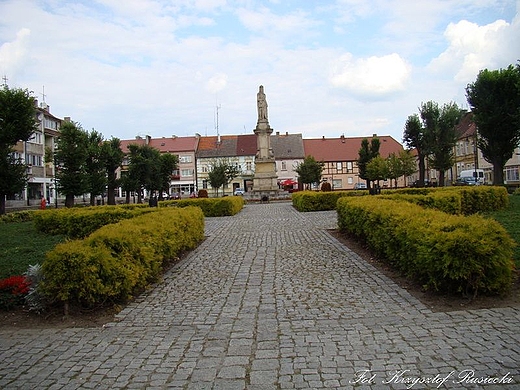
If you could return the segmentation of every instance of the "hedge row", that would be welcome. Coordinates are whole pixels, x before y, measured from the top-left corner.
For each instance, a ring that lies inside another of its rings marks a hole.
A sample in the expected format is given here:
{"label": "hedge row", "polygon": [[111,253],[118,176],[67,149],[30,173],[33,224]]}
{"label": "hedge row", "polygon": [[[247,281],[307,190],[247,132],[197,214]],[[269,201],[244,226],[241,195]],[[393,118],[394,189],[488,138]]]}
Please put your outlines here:
{"label": "hedge row", "polygon": [[471,293],[484,292],[503,293],[510,289],[513,277],[514,263],[512,259],[512,249],[515,244],[502,226],[498,222],[476,215],[469,216],[449,215],[440,211],[428,209],[402,201],[383,199],[376,197],[343,198],[338,201],[338,224],[341,231],[350,233],[363,239],[378,254],[407,276],[422,283],[427,288],[438,290]]}
{"label": "hedge row", "polygon": [[292,203],[294,208],[301,212],[317,211],[336,210],[336,204],[339,198],[349,196],[357,196],[368,195],[368,190],[360,190],[358,191],[338,191],[328,192],[306,191],[297,192],[292,194]]}
{"label": "hedge row", "polygon": [[33,218],[36,229],[44,233],[54,235],[61,234],[73,239],[83,238],[87,236],[103,226],[151,212],[156,210],[155,208],[145,207],[100,206],[95,207],[75,208],[44,210],[34,211]]}
{"label": "hedge row", "polygon": [[12,212],[2,215],[0,215],[0,223],[5,223],[22,222],[31,221],[35,212],[35,210],[23,210],[25,211],[20,211]]}
{"label": "hedge row", "polygon": [[212,217],[229,216],[234,215],[241,211],[244,206],[244,199],[240,196],[226,196],[228,197],[216,198],[193,198],[177,200],[160,201],[158,205],[161,207],[182,207],[195,206],[201,208],[205,217]]}
{"label": "hedge row", "polygon": [[384,195],[379,196],[383,199],[387,199],[400,200],[416,204],[422,207],[434,209],[450,214],[462,214],[462,205],[460,192],[454,191],[434,191],[423,195],[400,193]]}
{"label": "hedge row", "polygon": [[100,228],[84,240],[73,240],[56,246],[54,250],[48,252],[42,266],[43,280],[40,286],[42,293],[54,301],[60,301],[69,304],[92,305],[111,300],[126,300],[139,290],[158,279],[162,272],[165,262],[176,259],[181,252],[196,247],[204,236],[204,216],[199,208],[191,207],[183,209],[163,209],[152,214],[143,215]]}

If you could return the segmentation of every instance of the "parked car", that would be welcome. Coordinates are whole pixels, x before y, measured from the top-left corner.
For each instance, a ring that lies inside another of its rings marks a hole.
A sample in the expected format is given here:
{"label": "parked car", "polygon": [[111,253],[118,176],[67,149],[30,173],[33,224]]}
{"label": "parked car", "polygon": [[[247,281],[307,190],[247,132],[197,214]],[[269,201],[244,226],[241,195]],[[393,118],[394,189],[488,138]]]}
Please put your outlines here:
{"label": "parked car", "polygon": [[236,190],[235,188],[234,194],[235,196],[239,196],[244,195],[245,191],[243,188],[237,188]]}
{"label": "parked car", "polygon": [[458,186],[470,186],[479,185],[481,184],[479,180],[473,177],[459,177],[453,184],[453,185]]}
{"label": "parked car", "polygon": [[367,189],[366,183],[358,182],[360,183],[355,183],[354,188],[356,190]]}

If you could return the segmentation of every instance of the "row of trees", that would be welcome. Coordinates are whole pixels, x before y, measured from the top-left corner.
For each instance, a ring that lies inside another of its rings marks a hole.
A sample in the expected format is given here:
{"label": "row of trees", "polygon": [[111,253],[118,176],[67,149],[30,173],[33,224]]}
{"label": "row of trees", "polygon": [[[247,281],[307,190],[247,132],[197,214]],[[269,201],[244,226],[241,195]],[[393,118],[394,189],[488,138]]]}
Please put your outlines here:
{"label": "row of trees", "polygon": [[115,204],[115,190],[119,187],[126,191],[128,204],[131,192],[137,193],[138,203],[142,202],[143,189],[147,190],[152,196],[157,196],[162,199],[164,193],[169,193],[171,177],[178,165],[178,156],[170,154],[161,154],[159,150],[147,145],[129,144],[129,159],[128,170],[117,180],[116,172],[123,162],[124,153],[121,149],[121,144],[118,138],[104,140],[102,135],[94,130],[90,132],[84,131],[79,124],[71,122],[65,122],[61,128],[61,134],[57,144],[54,159],[57,169],[56,175],[58,191],[66,196],[65,204],[68,208],[74,205],[74,197],[90,192],[90,202],[93,206],[97,196],[107,194],[107,203],[111,205]]}
{"label": "row of trees", "polygon": [[[493,185],[500,185],[504,183],[503,171],[507,161],[513,157],[514,151],[520,144],[520,65],[511,65],[507,68],[496,70],[484,70],[480,72],[475,82],[468,85],[466,89],[467,99],[473,113],[473,119],[477,127],[477,146],[481,151],[484,159],[493,165]],[[425,176],[425,162],[427,158],[430,166],[439,171],[439,185],[443,185],[445,172],[454,165],[454,149],[458,136],[455,131],[455,127],[465,112],[454,103],[445,104],[441,107],[432,101],[421,104],[418,114],[411,115],[406,119],[403,141],[409,148],[417,148],[420,186],[424,184]]]}

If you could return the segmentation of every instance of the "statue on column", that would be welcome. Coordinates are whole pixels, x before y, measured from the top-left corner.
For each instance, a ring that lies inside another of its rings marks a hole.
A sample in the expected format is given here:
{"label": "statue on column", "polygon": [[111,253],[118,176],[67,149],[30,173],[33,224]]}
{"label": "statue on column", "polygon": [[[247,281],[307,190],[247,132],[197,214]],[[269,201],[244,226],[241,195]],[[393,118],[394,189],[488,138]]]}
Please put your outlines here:
{"label": "statue on column", "polygon": [[267,121],[268,119],[267,109],[268,105],[267,106],[266,96],[264,92],[263,86],[259,86],[259,91],[257,94],[258,119],[259,123],[261,121]]}

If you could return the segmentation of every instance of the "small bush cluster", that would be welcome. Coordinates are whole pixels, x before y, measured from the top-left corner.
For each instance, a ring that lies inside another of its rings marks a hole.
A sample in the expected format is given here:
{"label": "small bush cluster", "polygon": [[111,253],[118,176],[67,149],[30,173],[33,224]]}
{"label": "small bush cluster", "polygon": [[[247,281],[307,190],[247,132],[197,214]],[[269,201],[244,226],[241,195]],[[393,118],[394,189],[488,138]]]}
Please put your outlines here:
{"label": "small bush cluster", "polygon": [[205,217],[212,217],[229,216],[234,215],[241,211],[244,206],[244,199],[240,196],[227,196],[229,197],[215,198],[192,198],[176,200],[163,201],[159,202],[159,207],[182,207],[195,206],[201,208]]}
{"label": "small bush cluster", "polygon": [[204,236],[204,216],[199,208],[190,207],[183,209],[173,208],[163,209],[154,213],[142,215],[129,220],[123,220],[113,225],[104,226],[83,240],[74,240],[57,245],[55,249],[47,253],[41,269],[43,278],[40,284],[40,292],[50,300],[64,302],[66,307],[70,304],[87,305],[99,304],[108,300],[117,301],[127,300],[136,292],[158,279],[162,272],[164,264],[175,259],[184,251],[196,247]]}
{"label": "small bush cluster", "polygon": [[351,233],[365,240],[372,249],[407,276],[422,283],[426,288],[475,294],[479,292],[504,293],[510,289],[513,276],[514,264],[512,258],[512,249],[515,244],[504,229],[498,222],[476,215],[469,216],[449,215],[440,211],[428,209],[407,202],[374,197],[354,198],[340,198],[337,209],[340,231]]}
{"label": "small bush cluster", "polygon": [[403,200],[427,208],[439,210],[449,214],[462,214],[462,202],[460,193],[456,191],[432,191],[426,194],[415,194],[399,193],[388,195],[381,195],[381,198],[386,199]]}
{"label": "small bush cluster", "polygon": [[359,190],[361,191],[342,191],[326,192],[306,191],[302,191],[292,194],[292,203],[294,208],[301,212],[318,211],[335,210],[337,201],[339,198],[349,196],[356,196],[367,195],[368,191]]}
{"label": "small bush cluster", "polygon": [[156,211],[154,208],[138,206],[127,207],[119,206],[96,206],[98,207],[75,208],[65,209],[43,210],[35,211],[33,215],[33,219],[36,229],[46,234],[55,235],[60,234],[72,239],[84,238],[101,227],[125,219],[133,218],[140,215]]}
{"label": "small bush cluster", "polygon": [[24,276],[20,275],[16,275],[5,279],[0,280],[0,310],[8,310],[18,305],[23,304],[26,294],[28,294],[30,286],[30,281]]}

